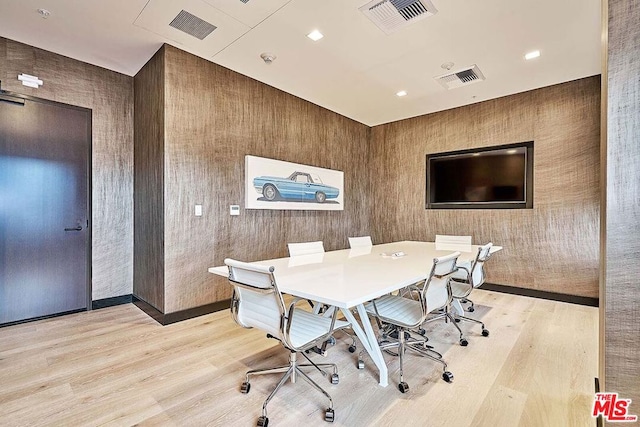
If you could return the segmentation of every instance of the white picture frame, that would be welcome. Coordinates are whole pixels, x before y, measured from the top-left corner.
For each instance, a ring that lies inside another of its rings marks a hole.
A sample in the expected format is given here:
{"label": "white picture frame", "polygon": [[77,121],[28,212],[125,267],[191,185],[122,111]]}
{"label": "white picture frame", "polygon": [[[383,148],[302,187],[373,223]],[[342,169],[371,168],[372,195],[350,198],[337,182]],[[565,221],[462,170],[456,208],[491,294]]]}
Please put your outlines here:
{"label": "white picture frame", "polygon": [[255,156],[245,155],[245,209],[298,210],[344,210],[344,173],[340,171]]}

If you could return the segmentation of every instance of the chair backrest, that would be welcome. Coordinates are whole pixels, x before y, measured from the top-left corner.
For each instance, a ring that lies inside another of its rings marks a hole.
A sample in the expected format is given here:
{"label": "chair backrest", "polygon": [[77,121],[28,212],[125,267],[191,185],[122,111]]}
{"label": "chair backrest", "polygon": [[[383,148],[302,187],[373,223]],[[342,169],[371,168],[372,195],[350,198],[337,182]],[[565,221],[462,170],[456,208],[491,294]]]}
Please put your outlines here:
{"label": "chair backrest", "polygon": [[231,304],[231,314],[236,323],[246,328],[258,328],[283,341],[284,333],[285,306],[282,296],[277,287],[274,274],[274,267],[251,264],[231,259],[225,259],[225,263],[229,269],[229,282],[234,287],[234,291]]}
{"label": "chair backrest", "polygon": [[372,240],[370,236],[364,236],[360,237],[349,237],[348,239],[350,247],[350,248],[359,247],[368,247],[373,245]]}
{"label": "chair backrest", "polygon": [[323,253],[325,252],[322,240],[313,242],[293,243],[288,243],[289,256],[307,255],[310,254]]}
{"label": "chair backrest", "polygon": [[451,299],[451,291],[449,287],[449,281],[451,276],[457,269],[456,264],[461,252],[455,252],[445,256],[434,258],[431,271],[422,290],[423,312],[425,315],[448,305]]}
{"label": "chair backrest", "polygon": [[491,249],[493,245],[491,242],[479,247],[477,254],[474,260],[471,265],[471,269],[470,274],[473,287],[476,288],[482,285],[485,281],[485,276],[484,263],[490,258],[491,254]]}
{"label": "chair backrest", "polygon": [[436,235],[435,240],[435,244],[462,245],[472,245],[472,236],[467,236],[445,235]]}

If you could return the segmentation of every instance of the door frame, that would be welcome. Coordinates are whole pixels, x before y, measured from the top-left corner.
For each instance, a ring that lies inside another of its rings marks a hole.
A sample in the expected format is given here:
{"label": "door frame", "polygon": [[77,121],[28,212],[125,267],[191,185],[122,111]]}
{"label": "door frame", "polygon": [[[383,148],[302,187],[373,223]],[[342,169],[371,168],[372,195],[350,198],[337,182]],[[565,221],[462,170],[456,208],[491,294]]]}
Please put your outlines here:
{"label": "door frame", "polygon": [[[92,129],[92,109],[37,97],[4,90],[0,89],[0,97],[9,97],[0,101],[23,103],[26,101],[43,103],[60,107],[72,109],[88,113],[87,130],[88,137],[86,154],[87,158],[87,181],[86,183],[87,193],[86,197],[87,219],[85,239],[86,255],[85,265],[86,277],[86,312],[92,309],[92,235],[92,219],[92,144],[93,140]],[[66,313],[60,313],[51,316],[61,315]],[[29,322],[37,319],[28,319]],[[42,316],[46,318],[50,316]],[[21,321],[16,323],[23,323]]]}

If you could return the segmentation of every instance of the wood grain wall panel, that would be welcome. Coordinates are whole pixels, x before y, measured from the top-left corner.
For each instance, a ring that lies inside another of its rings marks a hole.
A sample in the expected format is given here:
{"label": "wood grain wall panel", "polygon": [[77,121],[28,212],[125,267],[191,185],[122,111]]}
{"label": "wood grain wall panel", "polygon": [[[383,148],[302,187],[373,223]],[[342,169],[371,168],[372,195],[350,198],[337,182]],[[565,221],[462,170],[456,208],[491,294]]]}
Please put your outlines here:
{"label": "wood grain wall panel", "polygon": [[[0,37],[0,77],[2,89],[46,99],[92,109],[92,299],[95,300],[132,293],[133,259],[133,78],[7,39]],[[21,73],[36,75],[44,81],[44,85],[38,89],[22,86],[16,76]]]}
{"label": "wood grain wall panel", "polygon": [[[166,104],[165,239],[165,313],[171,313],[229,298],[232,292],[226,281],[207,273],[208,266],[221,265],[227,256],[249,261],[287,255],[286,243],[292,241],[324,240],[326,250],[346,248],[349,235],[369,234],[368,168],[367,164],[369,128],[332,112],[172,47],[166,46]],[[244,210],[244,158],[247,154],[340,170],[345,174],[345,210],[333,212]],[[241,216],[230,217],[229,204],[240,204]],[[194,217],[194,204],[203,204],[203,217]]]}
{"label": "wood grain wall panel", "polygon": [[[375,241],[382,242],[407,239],[418,240],[433,240],[436,234],[469,234],[476,243],[494,242],[506,248],[491,263],[488,273],[488,282],[545,291],[589,297],[598,297],[599,181],[599,124],[600,82],[597,76],[416,118],[378,126],[372,129],[370,170],[385,173],[371,173],[372,233]],[[425,210],[426,154],[497,145],[532,140],[534,144],[534,208],[513,210]]]}
{"label": "wood grain wall panel", "polygon": [[640,162],[640,51],[640,10],[634,0],[608,0],[608,74],[606,159],[606,234],[604,268],[605,305],[604,346],[605,391],[618,392],[622,398],[632,399],[631,414],[640,415],[640,345],[638,339],[640,335],[640,287],[638,280],[640,269],[638,262],[640,255]]}
{"label": "wood grain wall panel", "polygon": [[134,183],[134,269],[133,294],[138,298],[148,303],[160,311],[164,312],[164,140],[165,133],[164,126],[165,99],[164,92],[164,48],[161,48],[136,75],[134,81],[135,104]]}

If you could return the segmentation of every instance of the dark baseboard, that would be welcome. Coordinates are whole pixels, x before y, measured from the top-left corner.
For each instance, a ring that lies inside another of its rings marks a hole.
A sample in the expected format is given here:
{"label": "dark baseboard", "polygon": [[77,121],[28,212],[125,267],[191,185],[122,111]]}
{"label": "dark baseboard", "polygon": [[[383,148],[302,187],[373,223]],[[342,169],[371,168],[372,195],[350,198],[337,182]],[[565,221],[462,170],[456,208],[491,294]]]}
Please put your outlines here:
{"label": "dark baseboard", "polygon": [[[598,415],[600,416],[596,417],[596,427],[603,427],[603,419],[602,415]],[[600,385],[599,378],[597,377],[595,377],[595,393],[599,393],[600,391]]]}
{"label": "dark baseboard", "polygon": [[496,284],[486,283],[480,288],[482,289],[504,293],[512,294],[556,301],[588,306],[597,307],[599,306],[599,302],[598,298],[594,298],[557,293],[538,290],[522,288]]}
{"label": "dark baseboard", "polygon": [[133,295],[133,303],[148,315],[162,325],[167,325],[189,319],[219,311],[230,308],[230,299],[217,302],[193,308],[172,313],[165,314],[148,303],[140,299]]}
{"label": "dark baseboard", "polygon": [[86,309],[76,309],[78,310],[73,310],[54,314],[26,319],[5,323],[0,324],[0,328],[5,327],[36,321],[41,320],[64,316],[67,315],[86,311]]}
{"label": "dark baseboard", "polygon": [[133,294],[129,294],[120,296],[101,299],[92,301],[92,310],[100,309],[123,304],[132,303],[133,301]]}

